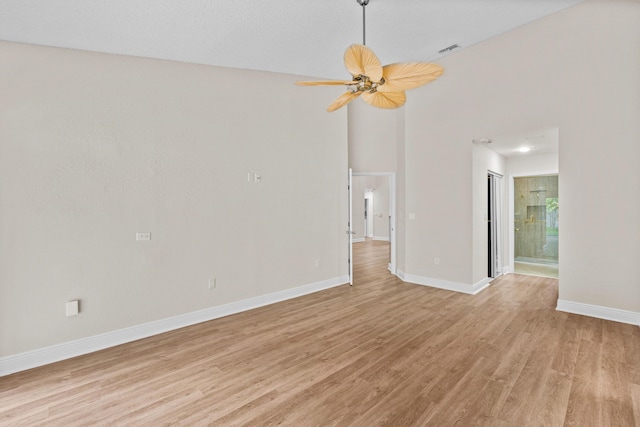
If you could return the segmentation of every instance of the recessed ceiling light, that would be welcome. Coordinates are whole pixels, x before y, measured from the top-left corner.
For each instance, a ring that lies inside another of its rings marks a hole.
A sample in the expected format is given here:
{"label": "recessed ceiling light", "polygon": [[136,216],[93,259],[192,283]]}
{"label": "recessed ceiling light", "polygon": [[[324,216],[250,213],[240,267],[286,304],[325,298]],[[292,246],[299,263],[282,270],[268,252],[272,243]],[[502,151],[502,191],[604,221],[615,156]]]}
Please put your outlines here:
{"label": "recessed ceiling light", "polygon": [[529,152],[531,150],[530,147],[522,147],[517,150],[523,153]]}

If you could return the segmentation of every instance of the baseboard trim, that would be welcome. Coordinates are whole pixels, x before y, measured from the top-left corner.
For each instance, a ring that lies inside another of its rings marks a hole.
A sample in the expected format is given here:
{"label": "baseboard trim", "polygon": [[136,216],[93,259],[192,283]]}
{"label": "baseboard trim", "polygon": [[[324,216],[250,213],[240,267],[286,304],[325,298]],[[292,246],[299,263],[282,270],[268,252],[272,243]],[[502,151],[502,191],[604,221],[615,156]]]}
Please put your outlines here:
{"label": "baseboard trim", "polygon": [[640,313],[636,312],[623,310],[600,306],[558,299],[556,310],[576,314],[607,320],[636,325],[640,326]]}
{"label": "baseboard trim", "polygon": [[486,278],[472,285],[421,276],[417,275],[409,274],[399,270],[397,276],[402,280],[409,283],[457,292],[473,295],[477,294],[489,286],[491,280],[490,278]]}
{"label": "baseboard trim", "polygon": [[253,309],[335,287],[348,283],[348,275],[334,278],[273,293],[247,299],[155,321],[97,335],[5,357],[0,358],[0,377],[44,365],[68,359],[159,334],[203,322]]}
{"label": "baseboard trim", "polygon": [[352,242],[355,243],[365,242],[365,238],[363,237],[361,238],[354,238],[353,237]]}
{"label": "baseboard trim", "polygon": [[387,241],[387,242],[389,241],[389,237],[385,237],[373,236],[372,240],[373,239],[375,241]]}
{"label": "baseboard trim", "polygon": [[473,293],[471,294],[475,295],[479,293],[485,289],[490,286],[491,282],[494,279],[487,277],[483,279],[472,285]]}

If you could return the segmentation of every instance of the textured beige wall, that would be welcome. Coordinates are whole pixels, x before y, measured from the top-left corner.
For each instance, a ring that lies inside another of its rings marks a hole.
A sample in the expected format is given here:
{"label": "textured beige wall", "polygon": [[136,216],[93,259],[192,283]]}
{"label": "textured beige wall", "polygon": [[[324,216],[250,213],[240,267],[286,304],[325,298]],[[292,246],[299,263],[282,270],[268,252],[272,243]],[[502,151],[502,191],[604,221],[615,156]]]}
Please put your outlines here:
{"label": "textured beige wall", "polygon": [[389,239],[390,235],[389,230],[389,176],[374,176],[374,188],[375,188],[372,214],[373,222],[373,237],[382,240]]}
{"label": "textured beige wall", "polygon": [[403,112],[403,109],[395,110],[380,109],[370,106],[360,99],[358,99],[348,105],[349,165],[355,172],[395,172],[397,168],[396,162],[397,156],[398,121],[397,116],[398,112]]}
{"label": "textured beige wall", "polygon": [[[406,222],[406,272],[467,283],[473,280],[471,143],[472,138],[487,135],[522,134],[531,129],[559,127],[559,191],[562,204],[562,237],[560,241],[561,268],[559,298],[564,300],[640,312],[640,273],[636,265],[640,256],[640,195],[638,188],[640,180],[640,49],[640,2],[631,0],[588,0],[583,3],[447,57],[440,61],[446,70],[443,77],[431,84],[410,92],[406,108],[406,211],[416,211],[416,220]],[[427,262],[438,254],[442,261],[439,267]]]}
{"label": "textured beige wall", "polygon": [[[255,72],[0,42],[0,319],[0,357],[346,275],[346,227],[347,111],[327,114],[323,106],[331,96],[330,90],[295,87],[295,76]],[[65,301],[80,298],[81,316],[65,318]],[[135,242],[135,232],[152,232],[151,242]],[[247,183],[249,171],[261,173],[262,183]],[[217,290],[208,290],[208,278],[217,277]]]}

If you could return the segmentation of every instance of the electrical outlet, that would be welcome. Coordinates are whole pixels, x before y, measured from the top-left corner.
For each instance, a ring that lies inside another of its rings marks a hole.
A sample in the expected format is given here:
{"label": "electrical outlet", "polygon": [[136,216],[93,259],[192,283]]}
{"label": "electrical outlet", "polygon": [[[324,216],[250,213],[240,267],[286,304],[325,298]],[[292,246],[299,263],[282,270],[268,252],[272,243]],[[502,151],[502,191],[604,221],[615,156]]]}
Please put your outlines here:
{"label": "electrical outlet", "polygon": [[211,290],[212,290],[216,288],[216,278],[210,278],[208,282],[208,289]]}
{"label": "electrical outlet", "polygon": [[434,260],[434,264],[436,265],[440,265],[440,259],[439,257],[435,257]]}
{"label": "electrical outlet", "polygon": [[320,260],[318,259],[316,259],[315,262],[315,268],[319,268],[320,264]]}
{"label": "electrical outlet", "polygon": [[151,233],[149,232],[140,232],[136,233],[136,240],[139,241],[147,241],[151,240]]}

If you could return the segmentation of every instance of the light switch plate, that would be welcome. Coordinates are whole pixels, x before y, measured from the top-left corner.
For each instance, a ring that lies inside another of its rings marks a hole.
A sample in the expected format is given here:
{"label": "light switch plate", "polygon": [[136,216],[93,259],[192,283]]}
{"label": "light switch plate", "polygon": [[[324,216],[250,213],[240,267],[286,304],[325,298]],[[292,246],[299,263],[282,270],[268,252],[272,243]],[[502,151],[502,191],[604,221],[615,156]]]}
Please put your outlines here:
{"label": "light switch plate", "polygon": [[75,301],[70,301],[66,303],[66,315],[67,317],[74,316],[78,315],[79,311],[79,301],[77,300],[73,300]]}

